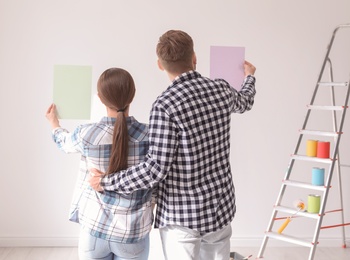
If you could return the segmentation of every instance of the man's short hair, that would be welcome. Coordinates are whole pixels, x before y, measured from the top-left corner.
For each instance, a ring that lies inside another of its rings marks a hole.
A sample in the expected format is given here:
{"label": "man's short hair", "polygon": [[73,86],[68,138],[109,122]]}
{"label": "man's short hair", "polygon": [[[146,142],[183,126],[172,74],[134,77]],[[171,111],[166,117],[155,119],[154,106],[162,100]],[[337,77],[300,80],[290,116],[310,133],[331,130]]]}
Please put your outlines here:
{"label": "man's short hair", "polygon": [[157,45],[156,52],[159,59],[161,63],[165,70],[169,72],[176,73],[182,73],[187,71],[193,69],[192,59],[194,52],[194,46],[192,38],[186,33],[182,31],[178,30],[169,30],[160,37]]}

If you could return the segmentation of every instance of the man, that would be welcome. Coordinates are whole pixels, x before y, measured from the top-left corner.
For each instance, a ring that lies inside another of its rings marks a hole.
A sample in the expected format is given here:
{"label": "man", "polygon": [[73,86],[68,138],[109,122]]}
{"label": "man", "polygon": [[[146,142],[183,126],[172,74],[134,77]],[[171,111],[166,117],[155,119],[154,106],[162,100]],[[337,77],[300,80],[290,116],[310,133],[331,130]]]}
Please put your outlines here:
{"label": "man", "polygon": [[254,103],[255,89],[255,67],[245,60],[244,67],[246,77],[239,92],[222,79],[213,80],[201,76],[196,70],[196,58],[191,37],[187,33],[177,30],[170,30],[161,36],[157,45],[158,67],[165,71],[172,83],[157,99],[154,103],[150,114],[149,131],[150,148],[145,160],[141,163],[124,171],[101,178],[102,173],[93,168],[90,184],[94,189],[130,193],[140,189],[147,189],[158,186],[158,195],[155,222],[155,227],[159,229],[162,240],[165,259],[185,260],[190,259],[229,259],[231,230],[231,224],[236,210],[234,188],[230,166],[230,126],[232,113],[242,113],[251,109]]}

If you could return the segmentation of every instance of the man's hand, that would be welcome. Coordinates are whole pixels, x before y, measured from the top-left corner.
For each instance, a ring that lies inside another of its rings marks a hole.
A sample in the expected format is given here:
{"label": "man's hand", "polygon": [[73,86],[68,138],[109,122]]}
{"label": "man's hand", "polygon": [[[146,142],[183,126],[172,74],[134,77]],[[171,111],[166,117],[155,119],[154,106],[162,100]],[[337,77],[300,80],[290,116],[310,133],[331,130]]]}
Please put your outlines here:
{"label": "man's hand", "polygon": [[96,191],[103,191],[103,189],[100,185],[100,182],[101,178],[104,174],[104,173],[94,168],[92,168],[88,171],[90,171],[90,179],[88,181],[91,187]]}
{"label": "man's hand", "polygon": [[254,74],[256,70],[255,66],[247,61],[246,62],[245,60],[244,65],[245,76],[251,75],[255,75]]}

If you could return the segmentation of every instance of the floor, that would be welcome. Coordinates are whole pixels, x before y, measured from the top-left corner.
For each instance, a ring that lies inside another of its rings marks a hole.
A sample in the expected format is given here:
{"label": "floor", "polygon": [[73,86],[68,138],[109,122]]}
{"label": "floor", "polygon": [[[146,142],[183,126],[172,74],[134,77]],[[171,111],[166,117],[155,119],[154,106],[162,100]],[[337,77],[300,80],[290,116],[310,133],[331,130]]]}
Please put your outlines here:
{"label": "floor", "polygon": [[[0,260],[78,260],[77,248],[73,247],[10,247],[6,248],[0,248]],[[264,253],[264,260],[307,260],[309,251],[307,248],[291,247],[276,247],[272,248],[267,248]],[[317,248],[314,260],[345,260],[350,259],[350,248],[322,247]],[[235,249],[236,252],[243,256],[247,256],[252,255],[252,257],[248,259],[251,260],[256,259],[259,249],[259,248],[240,247]],[[151,249],[149,260],[162,260],[158,251],[153,253]]]}

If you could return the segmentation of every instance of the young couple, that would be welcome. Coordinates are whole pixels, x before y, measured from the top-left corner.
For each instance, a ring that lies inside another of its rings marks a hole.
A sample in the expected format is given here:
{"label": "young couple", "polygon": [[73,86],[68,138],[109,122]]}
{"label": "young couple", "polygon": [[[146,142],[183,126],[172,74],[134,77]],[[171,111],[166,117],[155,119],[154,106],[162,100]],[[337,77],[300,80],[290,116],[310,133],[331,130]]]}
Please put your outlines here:
{"label": "young couple", "polygon": [[93,259],[116,260],[136,259],[141,260],[148,259],[149,251],[149,234],[153,221],[152,204],[157,203],[154,226],[160,230],[164,259],[173,260],[228,260],[230,251],[231,223],[236,212],[234,187],[230,166],[230,136],[231,114],[247,112],[253,107],[255,92],[255,68],[249,61],[244,63],[245,78],[241,90],[237,91],[223,79],[212,80],[202,76],[196,70],[196,58],[192,38],[185,32],[178,30],[169,30],[159,38],[156,50],[159,68],[167,73],[171,83],[152,105],[148,127],[129,115],[129,108],[135,93],[135,86],[131,75],[123,69],[113,68],[106,70],[100,77],[97,84],[98,94],[107,111],[107,115],[99,123],[80,125],[74,132],[70,133],[59,125],[54,104],[50,106],[46,114],[53,130],[53,137],[59,148],[66,152],[78,152],[82,154],[80,171],[71,211],[71,220],[81,224],[81,232],[79,242],[79,257],[83,260]]}

